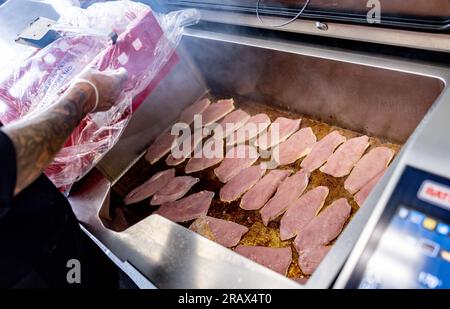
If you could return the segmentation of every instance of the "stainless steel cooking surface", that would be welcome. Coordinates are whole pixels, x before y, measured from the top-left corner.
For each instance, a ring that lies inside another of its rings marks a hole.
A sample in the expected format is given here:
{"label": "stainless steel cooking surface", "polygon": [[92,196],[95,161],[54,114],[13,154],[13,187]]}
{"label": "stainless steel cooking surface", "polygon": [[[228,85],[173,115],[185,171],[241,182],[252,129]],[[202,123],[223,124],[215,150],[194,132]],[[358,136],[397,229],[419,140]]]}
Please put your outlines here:
{"label": "stainless steel cooking surface", "polygon": [[[290,278],[310,277],[302,273],[297,261],[298,257],[293,244],[293,239],[281,241],[279,228],[280,218],[273,221],[266,227],[262,222],[259,211],[249,211],[239,208],[240,199],[231,203],[220,202],[219,193],[220,189],[223,185],[214,174],[214,167],[192,174],[192,176],[200,178],[200,182],[189,191],[193,193],[205,190],[216,192],[207,216],[234,222],[245,226],[250,229],[243,237],[239,243],[240,245],[274,247],[291,247],[294,257],[287,275]],[[149,198],[132,205],[125,206],[122,199],[133,189],[139,186],[155,174],[168,168],[164,158],[151,166],[145,159],[141,157],[113,187],[110,205],[113,216],[112,220],[102,220],[107,227],[117,231],[122,231],[151,215],[158,208],[154,206],[149,206]],[[279,107],[259,103],[242,97],[234,96],[236,108],[241,109],[252,115],[264,113],[270,117],[272,121],[279,117],[284,117],[293,119],[302,118],[301,127],[310,127],[319,140],[334,130],[338,130],[340,134],[349,139],[360,135],[359,133],[307,118],[303,115],[290,109],[283,110]],[[310,175],[309,185],[305,192],[322,185],[326,186],[330,189],[325,206],[340,198],[345,198],[350,202],[352,209],[352,216],[356,214],[359,208],[352,195],[344,189],[344,178],[335,178],[317,170]],[[401,145],[391,143],[385,138],[370,137],[370,149],[381,146],[391,148],[396,154],[399,150]],[[301,159],[294,163],[279,168],[289,169],[296,172],[301,170]],[[187,161],[175,167],[177,175],[183,175]],[[180,224],[188,228],[193,220]]]}
{"label": "stainless steel cooking surface", "polygon": [[393,71],[296,54],[220,42],[207,42],[203,39],[192,39],[185,42],[185,48],[190,51],[195,61],[212,93],[224,96],[236,94],[290,111],[299,113],[327,123],[394,142],[403,143],[407,140],[444,87],[440,80]]}
{"label": "stainless steel cooking surface", "polygon": [[[349,223],[323,262],[307,283],[306,287],[329,287],[335,279],[375,206],[384,192],[382,188],[391,186],[399,163],[410,154],[411,145],[428,133],[430,126],[438,126],[439,132],[449,131],[441,112],[450,109],[450,95],[446,83],[450,76],[449,70],[441,67],[306,45],[294,42],[258,38],[236,34],[225,34],[189,29],[179,50],[182,61],[170,75],[147,100],[135,115],[119,143],[97,167],[106,177],[95,171],[87,176],[73,193],[70,200],[81,222],[118,257],[134,266],[158,287],[214,288],[221,287],[252,288],[302,287],[296,283],[246,259],[178,225],[158,216],[151,216],[132,222],[124,220],[120,226],[120,214],[109,208],[119,193],[124,195],[127,172],[142,163],[141,157],[146,148],[158,134],[177,118],[183,108],[208,92],[217,97],[235,97],[251,107],[251,102],[258,102],[276,110],[298,115],[360,134],[367,134],[382,142],[404,145],[391,167],[374,192]],[[110,224],[112,216],[115,224]]]}

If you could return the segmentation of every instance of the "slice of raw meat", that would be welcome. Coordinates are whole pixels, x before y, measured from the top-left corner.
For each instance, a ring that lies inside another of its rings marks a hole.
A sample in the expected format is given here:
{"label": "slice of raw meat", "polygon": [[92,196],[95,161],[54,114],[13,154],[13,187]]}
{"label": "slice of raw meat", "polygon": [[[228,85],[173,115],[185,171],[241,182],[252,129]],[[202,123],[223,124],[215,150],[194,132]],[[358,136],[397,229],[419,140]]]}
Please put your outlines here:
{"label": "slice of raw meat", "polygon": [[219,180],[223,183],[227,182],[241,171],[246,168],[254,164],[259,158],[259,154],[255,147],[246,145],[237,145],[231,149],[227,152],[224,159],[218,167],[213,171]]}
{"label": "slice of raw meat", "polygon": [[162,216],[174,222],[184,222],[196,219],[201,216],[206,216],[214,196],[214,192],[206,191],[202,191],[183,198],[177,201],[165,203],[157,210],[152,214],[157,214]]}
{"label": "slice of raw meat", "polygon": [[295,237],[300,231],[304,229],[309,222],[317,215],[323,206],[328,195],[329,191],[328,187],[322,186],[313,189],[307,192],[298,199],[292,203],[283,216],[280,222],[280,236],[281,240],[286,240]]}
{"label": "slice of raw meat", "polygon": [[184,162],[191,154],[199,146],[203,138],[207,136],[204,134],[202,129],[200,129],[189,137],[183,140],[177,139],[172,149],[171,153],[166,159],[166,164],[169,166],[176,166]]}
{"label": "slice of raw meat", "polygon": [[318,247],[327,245],[337,237],[340,233],[351,212],[351,208],[348,202],[344,197],[333,202],[331,205],[326,208],[307,225],[299,234],[295,239],[294,243],[295,247],[299,253],[308,249],[313,249]]}
{"label": "slice of raw meat", "polygon": [[309,180],[309,175],[306,171],[301,171],[285,179],[279,186],[275,194],[266,204],[260,211],[261,217],[264,225],[267,226],[269,222],[275,219],[286,211],[286,210],[291,204],[293,202],[302,195],[308,184]]}
{"label": "slice of raw meat", "polygon": [[185,123],[189,125],[193,122],[195,115],[199,115],[203,113],[210,105],[211,101],[207,98],[203,98],[205,99],[200,100],[186,108],[181,114],[178,121],[180,123]]}
{"label": "slice of raw meat", "polygon": [[183,197],[195,184],[199,182],[200,179],[189,176],[180,176],[172,179],[167,185],[162,188],[156,193],[154,195],[150,203],[152,205],[160,205],[164,203],[169,202],[175,201]]}
{"label": "slice of raw meat", "polygon": [[194,157],[191,158],[186,165],[185,169],[185,173],[188,174],[206,169],[215,165],[221,162],[224,157],[223,153],[224,143],[222,139],[215,139],[211,138],[205,142],[203,147],[199,153],[194,152]]}
{"label": "slice of raw meat", "polygon": [[354,194],[358,191],[371,180],[383,171],[384,171],[391,161],[395,153],[390,149],[386,147],[378,147],[373,149],[368,153],[361,158],[352,171],[346,180],[344,184],[345,189],[352,194]]}
{"label": "slice of raw meat", "polygon": [[191,230],[201,235],[226,247],[233,247],[237,245],[241,239],[244,234],[248,232],[248,228],[242,225],[233,222],[206,216],[205,217],[201,217],[194,221],[190,227]]}
{"label": "slice of raw meat", "polygon": [[256,137],[270,126],[271,120],[266,114],[262,113],[253,116],[246,122],[244,126],[239,129],[229,136],[226,140],[226,144],[230,146],[237,144],[242,144],[249,140],[250,140]]}
{"label": "slice of raw meat", "polygon": [[331,248],[330,246],[321,246],[314,248],[305,250],[299,253],[298,263],[300,268],[305,275],[309,275],[313,274],[316,269],[319,265],[323,259],[328,253]]}
{"label": "slice of raw meat", "polygon": [[245,125],[246,122],[250,119],[250,115],[244,111],[239,109],[232,112],[225,117],[218,125],[214,130],[214,138],[225,138],[240,128]]}
{"label": "slice of raw meat", "polygon": [[366,136],[360,136],[362,137],[353,138],[347,141],[341,146],[331,155],[326,163],[319,169],[324,173],[332,176],[338,178],[346,176],[350,173],[352,169],[355,165],[361,158],[365,151],[369,146],[369,138]]}
{"label": "slice of raw meat", "polygon": [[360,207],[362,206],[369,195],[381,178],[384,175],[385,171],[382,172],[376,176],[365,185],[361,188],[361,190],[353,197],[356,202]]}
{"label": "slice of raw meat", "polygon": [[141,201],[153,195],[170,182],[175,176],[175,169],[171,169],[159,172],[154,175],[148,180],[138,187],[132,190],[124,199],[125,206],[127,205]]}
{"label": "slice of raw meat", "polygon": [[220,100],[208,106],[208,107],[202,114],[202,123],[204,127],[211,125],[211,124],[216,122],[232,111],[234,110],[234,100],[232,99],[229,99],[225,100]]}
{"label": "slice of raw meat", "polygon": [[259,165],[255,166],[252,166],[242,170],[239,174],[234,177],[221,188],[220,193],[220,199],[225,202],[232,202],[236,200],[242,196],[246,192],[252,188],[261,178],[265,174],[266,170],[265,166]]}
{"label": "slice of raw meat", "polygon": [[290,247],[280,248],[273,248],[258,246],[248,246],[238,245],[234,251],[246,257],[255,262],[283,275],[286,275],[290,265],[292,261],[292,252]]}
{"label": "slice of raw meat", "polygon": [[292,172],[291,170],[272,170],[266,175],[242,197],[240,205],[241,208],[247,210],[257,210],[263,207],[276,191],[278,187]]}
{"label": "slice of raw meat", "polygon": [[346,141],[346,138],[337,131],[333,131],[315,144],[312,149],[308,156],[302,161],[301,166],[304,169],[310,172],[312,172],[322,166],[328,159],[332,155],[334,151],[338,146]]}
{"label": "slice of raw meat", "polygon": [[303,277],[301,278],[293,278],[292,280],[300,284],[305,285],[307,283],[308,279],[308,278]]}
{"label": "slice of raw meat", "polygon": [[259,136],[255,144],[262,149],[265,150],[269,149],[286,140],[290,136],[297,131],[300,127],[301,119],[290,119],[282,117],[279,117],[272,123],[267,131]]}
{"label": "slice of raw meat", "polygon": [[275,147],[272,153],[272,159],[279,165],[286,165],[291,164],[309,154],[312,148],[317,140],[315,135],[310,127],[302,129],[295,133],[284,142]]}
{"label": "slice of raw meat", "polygon": [[169,130],[159,136],[148,149],[145,158],[150,164],[154,164],[158,161],[168,153],[169,153],[172,148],[175,141],[176,141],[177,137],[176,135],[172,135],[170,130]]}

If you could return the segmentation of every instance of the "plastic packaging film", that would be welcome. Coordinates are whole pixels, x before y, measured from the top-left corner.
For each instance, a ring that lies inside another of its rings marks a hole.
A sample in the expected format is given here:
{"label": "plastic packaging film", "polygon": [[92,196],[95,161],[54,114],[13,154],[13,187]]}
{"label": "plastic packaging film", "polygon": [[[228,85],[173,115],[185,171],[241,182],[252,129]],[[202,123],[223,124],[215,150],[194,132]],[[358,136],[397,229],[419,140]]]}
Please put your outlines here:
{"label": "plastic packaging film", "polygon": [[[110,110],[88,115],[74,131],[45,173],[61,191],[68,193],[73,183],[85,175],[117,141],[127,124],[132,114],[177,61],[175,50],[181,38],[184,27],[197,22],[199,18],[198,11],[191,9],[174,12],[165,15],[155,16],[150,7],[143,4],[125,0],[93,4],[86,9],[75,7],[70,8],[61,16],[55,29],[62,34],[62,37],[34,54],[11,71],[0,83],[0,121],[5,125],[15,120],[33,116],[55,103],[72,81],[85,70],[93,67],[105,72],[124,67],[127,71],[128,77],[118,101]],[[118,34],[115,44],[111,43],[110,33]]]}

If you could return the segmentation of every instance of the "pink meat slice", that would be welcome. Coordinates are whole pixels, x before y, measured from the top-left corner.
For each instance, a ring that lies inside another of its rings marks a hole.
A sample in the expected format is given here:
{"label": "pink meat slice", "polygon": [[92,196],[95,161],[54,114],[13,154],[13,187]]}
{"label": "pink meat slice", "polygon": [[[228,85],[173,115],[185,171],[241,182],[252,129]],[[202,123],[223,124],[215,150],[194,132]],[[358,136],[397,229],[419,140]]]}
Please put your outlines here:
{"label": "pink meat slice", "polygon": [[280,222],[280,236],[281,240],[286,240],[294,237],[308,225],[311,220],[317,215],[322,208],[330,190],[324,186],[319,186],[307,192],[298,199],[292,203],[283,216]]}
{"label": "pink meat slice", "polygon": [[242,196],[246,192],[252,188],[261,178],[265,174],[266,170],[265,166],[258,165],[249,167],[243,170],[229,181],[221,188],[220,193],[220,199],[225,202],[232,202],[236,200]]}
{"label": "pink meat slice", "polygon": [[266,204],[260,211],[261,217],[264,225],[267,226],[269,222],[275,219],[286,211],[286,210],[291,204],[293,202],[302,195],[308,184],[309,180],[309,175],[306,171],[301,171],[285,179],[279,186],[275,194]]}
{"label": "pink meat slice", "polygon": [[181,114],[179,118],[178,122],[183,123],[190,125],[194,120],[195,115],[199,115],[203,113],[210,105],[211,101],[207,98],[203,98],[205,99],[200,100],[186,108]]}
{"label": "pink meat slice", "polygon": [[125,206],[127,205],[141,201],[153,195],[170,182],[175,176],[175,169],[171,169],[159,172],[154,175],[148,180],[138,187],[132,190],[124,199]]}
{"label": "pink meat slice", "polygon": [[183,198],[177,201],[165,203],[157,210],[154,213],[162,216],[174,222],[184,222],[196,219],[202,216],[206,216],[214,196],[214,192],[206,191],[202,191]]}
{"label": "pink meat slice", "polygon": [[167,154],[169,153],[172,148],[175,141],[176,141],[177,137],[176,135],[172,135],[170,129],[159,136],[148,149],[145,158],[150,164],[154,164]]}
{"label": "pink meat slice", "polygon": [[244,234],[248,232],[248,228],[242,225],[233,222],[206,216],[198,218],[196,221],[194,221],[190,227],[191,230],[201,235],[226,247],[233,247],[237,245],[241,239]]}
{"label": "pink meat slice", "polygon": [[313,274],[316,269],[324,258],[328,253],[332,246],[320,246],[315,248],[306,250],[299,253],[298,263],[300,268],[305,275],[309,275]]}
{"label": "pink meat slice", "polygon": [[228,137],[226,143],[230,146],[237,144],[242,144],[249,140],[250,140],[256,137],[270,126],[271,120],[266,114],[262,113],[253,116],[246,122],[244,126],[239,129],[229,136]]}
{"label": "pink meat slice", "polygon": [[345,189],[352,194],[354,194],[358,191],[371,180],[383,171],[384,171],[391,161],[394,156],[394,152],[390,149],[386,147],[378,147],[373,149],[368,153],[361,158],[356,165],[346,180],[344,184]]}
{"label": "pink meat slice", "polygon": [[246,122],[250,119],[250,115],[244,111],[239,109],[232,112],[225,117],[219,124],[217,128],[214,128],[214,138],[225,138],[227,137],[240,128],[244,126]]}
{"label": "pink meat slice", "polygon": [[260,135],[257,140],[257,144],[261,149],[266,150],[271,148],[286,140],[290,136],[297,131],[300,127],[301,119],[290,119],[282,117],[278,117],[270,126],[266,133]]}
{"label": "pink meat slice", "polygon": [[194,157],[191,158],[186,165],[185,169],[185,173],[188,174],[206,169],[211,167],[221,162],[224,158],[223,151],[224,143],[222,139],[215,139],[211,138],[205,142],[203,149],[198,153],[194,152]]}
{"label": "pink meat slice", "polygon": [[226,153],[225,158],[221,163],[214,171],[215,174],[222,183],[226,183],[244,169],[252,165],[257,161],[259,157],[259,153],[253,146],[243,145],[237,145],[231,149]]}
{"label": "pink meat slice", "polygon": [[249,259],[270,269],[283,275],[286,275],[290,265],[292,261],[292,252],[290,247],[280,248],[273,248],[258,246],[248,246],[238,245],[234,251]]}
{"label": "pink meat slice", "polygon": [[[169,166],[176,166],[184,162],[191,154],[201,143],[203,138],[206,137],[203,133],[203,129],[199,129],[198,131],[193,133],[190,137],[184,139],[178,138],[175,145],[172,149],[172,153],[166,158],[166,164]],[[189,139],[189,144],[186,143],[187,139]]]}
{"label": "pink meat slice", "polygon": [[320,170],[324,173],[332,176],[337,178],[347,176],[355,165],[361,158],[364,153],[369,146],[369,138],[366,136],[360,136],[362,137],[353,138],[347,141],[341,146],[331,155],[326,163],[322,166]]}
{"label": "pink meat slice", "polygon": [[164,203],[175,201],[183,197],[195,184],[199,182],[200,179],[189,176],[180,176],[172,179],[167,185],[162,188],[156,193],[154,195],[150,203],[152,205],[160,205]]}
{"label": "pink meat slice", "polygon": [[346,141],[346,138],[337,131],[333,131],[315,144],[312,149],[308,156],[302,161],[301,166],[304,169],[310,172],[312,172],[320,167],[327,161],[334,151],[338,146]]}
{"label": "pink meat slice", "polygon": [[361,189],[354,197],[354,199],[359,206],[361,207],[364,203],[365,201],[376,185],[382,177],[384,175],[385,171],[382,172],[376,176],[365,185],[364,185]]}
{"label": "pink meat slice", "polygon": [[179,158],[175,158],[171,155],[169,155],[166,159],[166,164],[169,166],[176,166],[182,163],[186,160],[186,157],[184,156],[180,156]]}
{"label": "pink meat slice", "polygon": [[337,237],[340,233],[351,212],[351,208],[348,202],[344,197],[335,201],[329,206],[322,211],[319,215],[314,218],[310,222],[297,236],[294,241],[294,246],[300,254],[303,251],[327,245]]}
{"label": "pink meat slice", "polygon": [[202,114],[202,122],[204,127],[211,125],[211,124],[216,122],[234,110],[234,100],[232,99],[227,99],[225,100],[220,100],[208,106],[204,112]]}
{"label": "pink meat slice", "polygon": [[295,133],[284,142],[275,147],[272,154],[273,159],[280,165],[286,165],[291,164],[309,154],[317,140],[315,135],[310,127],[302,129]]}
{"label": "pink meat slice", "polygon": [[244,195],[241,200],[240,207],[245,210],[257,210],[263,207],[276,191],[278,187],[293,171],[287,170],[271,170],[268,174],[264,176],[261,180],[246,193]]}

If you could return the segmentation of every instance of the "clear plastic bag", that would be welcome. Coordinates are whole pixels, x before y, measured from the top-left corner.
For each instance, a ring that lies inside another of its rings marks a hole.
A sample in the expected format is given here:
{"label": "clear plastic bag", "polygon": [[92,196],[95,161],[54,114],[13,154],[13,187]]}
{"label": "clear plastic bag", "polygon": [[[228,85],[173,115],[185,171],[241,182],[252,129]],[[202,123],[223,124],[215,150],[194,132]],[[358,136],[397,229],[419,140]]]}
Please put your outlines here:
{"label": "clear plastic bag", "polygon": [[[181,38],[183,27],[198,21],[198,12],[191,9],[156,17],[148,6],[130,1],[116,1],[95,4],[86,9],[73,7],[62,15],[56,30],[63,34],[61,38],[36,53],[19,66],[4,80],[0,84],[0,121],[4,124],[36,114],[55,103],[71,82],[86,68],[93,67],[103,71],[124,67],[129,75],[119,100],[114,107],[107,111],[88,115],[74,131],[45,173],[61,191],[68,192],[72,184],[87,173],[117,141],[133,113],[178,59],[174,51]],[[114,31],[117,35],[117,41],[113,45],[108,34]]]}

